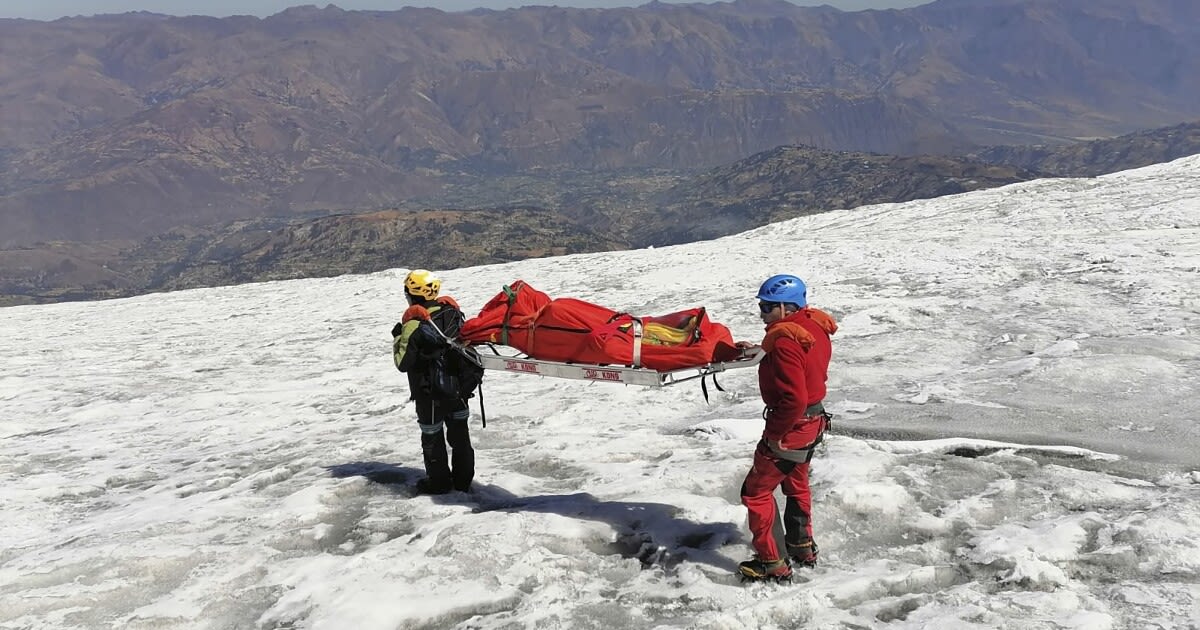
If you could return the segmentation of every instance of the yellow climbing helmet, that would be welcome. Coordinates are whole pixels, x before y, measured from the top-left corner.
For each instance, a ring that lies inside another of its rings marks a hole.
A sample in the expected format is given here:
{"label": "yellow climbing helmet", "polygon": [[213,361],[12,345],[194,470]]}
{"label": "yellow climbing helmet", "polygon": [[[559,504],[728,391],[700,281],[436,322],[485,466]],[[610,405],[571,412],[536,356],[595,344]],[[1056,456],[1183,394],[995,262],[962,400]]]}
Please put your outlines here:
{"label": "yellow climbing helmet", "polygon": [[422,269],[414,269],[407,274],[404,282],[406,293],[428,300],[432,300],[436,299],[439,293],[441,285],[441,281],[433,275],[430,271]]}

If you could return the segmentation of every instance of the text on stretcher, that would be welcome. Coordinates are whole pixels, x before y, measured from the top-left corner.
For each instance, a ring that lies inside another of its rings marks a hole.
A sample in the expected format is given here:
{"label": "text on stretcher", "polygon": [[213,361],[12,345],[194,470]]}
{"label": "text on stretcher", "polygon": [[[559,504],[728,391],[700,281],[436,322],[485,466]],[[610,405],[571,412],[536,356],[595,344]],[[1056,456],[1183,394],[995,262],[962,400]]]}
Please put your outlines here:
{"label": "text on stretcher", "polygon": [[505,363],[504,369],[510,371],[533,373],[538,373],[539,369],[536,363],[514,360],[506,360]]}
{"label": "text on stretcher", "polygon": [[585,379],[612,381],[621,381],[622,377],[620,371],[584,368],[584,375]]}

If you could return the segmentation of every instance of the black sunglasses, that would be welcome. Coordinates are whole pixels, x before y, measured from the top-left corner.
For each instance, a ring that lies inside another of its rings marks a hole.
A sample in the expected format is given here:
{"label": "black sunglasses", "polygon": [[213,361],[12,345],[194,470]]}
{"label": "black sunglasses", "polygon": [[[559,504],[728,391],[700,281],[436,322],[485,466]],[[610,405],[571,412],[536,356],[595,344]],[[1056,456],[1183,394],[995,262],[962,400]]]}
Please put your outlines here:
{"label": "black sunglasses", "polygon": [[759,302],[760,313],[766,314],[771,312],[782,305],[782,303],[774,302]]}

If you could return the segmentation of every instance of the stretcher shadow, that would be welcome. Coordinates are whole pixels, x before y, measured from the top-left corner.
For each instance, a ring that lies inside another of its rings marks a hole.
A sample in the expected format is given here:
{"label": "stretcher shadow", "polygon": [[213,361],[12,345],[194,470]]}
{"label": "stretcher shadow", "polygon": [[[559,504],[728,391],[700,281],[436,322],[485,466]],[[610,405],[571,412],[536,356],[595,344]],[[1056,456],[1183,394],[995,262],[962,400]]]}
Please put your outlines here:
{"label": "stretcher shadow", "polygon": [[498,512],[538,512],[608,523],[616,533],[616,538],[593,549],[597,553],[615,553],[627,558],[637,558],[645,569],[657,566],[672,571],[683,561],[705,564],[726,572],[736,571],[737,563],[719,553],[722,546],[744,542],[740,524],[726,522],[700,523],[678,517],[679,507],[667,504],[601,500],[588,493],[555,495],[517,496],[497,486],[480,484],[473,493],[480,504],[473,511],[477,513]]}

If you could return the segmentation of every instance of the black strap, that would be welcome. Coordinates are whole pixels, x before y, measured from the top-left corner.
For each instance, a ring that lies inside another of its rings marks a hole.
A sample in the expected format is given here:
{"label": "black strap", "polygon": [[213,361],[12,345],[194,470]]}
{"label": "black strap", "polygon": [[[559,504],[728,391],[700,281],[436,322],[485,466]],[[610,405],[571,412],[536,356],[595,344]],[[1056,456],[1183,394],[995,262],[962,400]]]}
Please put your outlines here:
{"label": "black strap", "polygon": [[486,412],[485,412],[483,395],[482,382],[481,382],[478,388],[479,401],[481,418],[482,422],[482,427],[486,429]]}
{"label": "black strap", "polygon": [[[818,446],[824,442],[825,434],[830,430],[832,415],[822,410],[819,414],[815,414],[816,421],[821,423],[818,433],[813,442],[803,447],[795,449],[787,449],[783,452],[768,448],[776,457],[782,460],[801,463],[809,463],[812,459]],[[770,412],[770,407],[765,407],[763,413],[764,420]],[[815,406],[820,406],[819,402],[808,408],[811,409]],[[779,469],[787,474],[784,468]],[[765,437],[762,443],[766,444]]]}
{"label": "black strap", "polygon": [[824,442],[826,432],[829,431],[830,425],[831,415],[823,411],[821,413],[821,419],[822,425],[817,437],[814,441],[808,448],[808,453],[804,463],[810,462],[814,455],[817,447]]}
{"label": "black strap", "polygon": [[706,315],[705,307],[699,307],[697,314],[694,317],[693,329],[691,335],[691,344],[697,344],[701,339],[702,334],[701,331],[701,322],[705,319]]}
{"label": "black strap", "polygon": [[706,379],[711,376],[713,382],[716,389],[722,392],[726,391],[719,383],[715,373],[703,375],[701,378],[701,386],[703,395],[706,402],[709,402],[709,396],[706,384]]}

